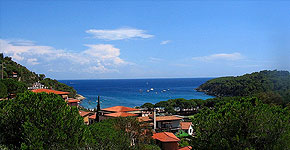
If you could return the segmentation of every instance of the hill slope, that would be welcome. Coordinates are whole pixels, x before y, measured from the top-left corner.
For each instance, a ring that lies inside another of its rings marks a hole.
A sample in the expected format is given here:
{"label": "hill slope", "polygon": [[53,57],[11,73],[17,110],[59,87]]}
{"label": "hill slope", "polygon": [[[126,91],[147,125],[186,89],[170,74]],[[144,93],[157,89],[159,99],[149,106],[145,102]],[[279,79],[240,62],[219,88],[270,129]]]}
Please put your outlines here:
{"label": "hill slope", "polygon": [[246,74],[242,76],[232,77],[223,77],[210,80],[205,83],[201,85],[196,89],[199,91],[206,92],[207,94],[216,96],[220,97],[227,96],[244,96],[255,95],[266,98],[275,99],[279,99],[286,103],[290,102],[290,73],[287,71],[279,71],[275,70],[271,71],[265,70],[264,71],[256,72],[250,74]]}
{"label": "hill slope", "polygon": [[[5,83],[9,82],[10,83],[14,83],[11,85],[24,84],[28,87],[33,85],[33,83],[38,82],[38,81],[46,87],[51,88],[55,90],[70,92],[70,97],[75,97],[76,93],[75,89],[65,84],[61,83],[56,80],[51,79],[49,78],[45,78],[45,74],[35,74],[37,73],[31,71],[24,66],[21,65],[13,61],[11,57],[3,57],[3,53],[0,53],[0,64],[4,63],[3,76],[4,80],[0,81],[0,85],[2,85]],[[7,95],[7,92],[9,92],[9,87],[1,87],[0,90],[0,97],[5,97],[2,95]],[[2,66],[0,66],[0,79],[2,79]],[[15,74],[16,72],[17,76],[13,78],[13,73]],[[8,86],[7,84],[4,85]]]}

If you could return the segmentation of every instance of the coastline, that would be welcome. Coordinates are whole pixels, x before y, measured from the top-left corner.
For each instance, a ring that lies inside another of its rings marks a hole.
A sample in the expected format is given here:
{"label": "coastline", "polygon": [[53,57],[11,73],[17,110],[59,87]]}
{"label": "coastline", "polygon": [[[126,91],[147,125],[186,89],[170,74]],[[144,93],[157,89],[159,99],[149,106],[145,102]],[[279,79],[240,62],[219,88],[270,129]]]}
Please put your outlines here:
{"label": "coastline", "polygon": [[85,98],[85,97],[79,94],[76,94],[76,99],[80,100],[81,101],[87,98]]}

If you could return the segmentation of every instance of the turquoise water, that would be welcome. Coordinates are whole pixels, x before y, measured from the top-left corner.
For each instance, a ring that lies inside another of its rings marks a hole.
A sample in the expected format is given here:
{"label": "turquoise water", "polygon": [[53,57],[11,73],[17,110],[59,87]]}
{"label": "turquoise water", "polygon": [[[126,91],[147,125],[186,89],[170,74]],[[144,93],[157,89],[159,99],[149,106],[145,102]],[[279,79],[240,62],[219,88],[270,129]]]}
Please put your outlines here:
{"label": "turquoise water", "polygon": [[59,81],[75,88],[79,94],[80,94],[87,98],[81,102],[80,105],[87,108],[95,108],[97,104],[96,101],[99,94],[101,102],[101,107],[104,108],[119,105],[130,107],[139,106],[147,102],[154,103],[165,100],[178,98],[193,99],[203,99],[214,98],[211,96],[207,95],[202,92],[198,92],[194,89],[211,78],[182,78],[178,79],[117,79],[95,80],[61,80]]}

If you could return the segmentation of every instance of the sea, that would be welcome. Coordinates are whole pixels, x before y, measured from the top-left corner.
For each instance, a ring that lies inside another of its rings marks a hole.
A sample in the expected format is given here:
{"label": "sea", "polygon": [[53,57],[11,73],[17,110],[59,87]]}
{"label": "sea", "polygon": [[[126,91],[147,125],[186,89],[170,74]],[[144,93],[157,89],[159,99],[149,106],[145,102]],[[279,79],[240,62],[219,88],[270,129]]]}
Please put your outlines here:
{"label": "sea", "polygon": [[105,108],[119,105],[122,106],[131,107],[140,106],[147,102],[155,104],[161,101],[165,101],[171,99],[181,98],[188,99],[204,99],[213,98],[213,96],[207,95],[205,93],[196,91],[195,88],[213,78],[174,78],[170,79],[108,79],[86,80],[58,80],[61,82],[73,87],[77,90],[77,93],[87,98],[81,101],[80,105],[86,108],[91,109],[96,108],[97,104],[97,97],[100,96],[101,108]]}

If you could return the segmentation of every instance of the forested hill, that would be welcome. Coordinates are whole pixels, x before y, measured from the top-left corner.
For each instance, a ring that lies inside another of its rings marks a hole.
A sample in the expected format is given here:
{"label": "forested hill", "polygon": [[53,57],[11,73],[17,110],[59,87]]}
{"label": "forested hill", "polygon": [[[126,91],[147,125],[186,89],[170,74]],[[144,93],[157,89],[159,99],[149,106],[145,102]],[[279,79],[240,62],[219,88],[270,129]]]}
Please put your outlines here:
{"label": "forested hill", "polygon": [[246,74],[242,76],[232,77],[223,77],[217,78],[210,80],[203,84],[198,87],[197,90],[205,92],[210,95],[221,97],[226,96],[245,96],[254,95],[259,97],[270,103],[274,101],[274,103],[290,103],[290,73],[287,71],[279,71],[275,70],[271,71],[265,70],[264,71],[256,72],[250,74]]}
{"label": "forested hill", "polygon": [[[46,87],[51,88],[55,90],[70,92],[70,97],[74,97],[76,94],[76,90],[73,88],[65,84],[61,83],[56,80],[51,79],[49,78],[45,78],[45,74],[35,74],[37,73],[31,71],[24,66],[21,65],[13,61],[11,57],[4,57],[2,53],[0,53],[0,85],[2,85],[0,89],[0,98],[5,97],[10,93],[17,93],[22,91],[23,93],[23,90],[17,90],[20,86],[21,85],[21,89],[26,89],[31,86],[38,81]],[[3,63],[3,80],[2,77],[2,61]],[[2,87],[5,85],[6,85],[6,87]],[[11,87],[11,86],[15,86],[16,87]],[[12,76],[15,75],[14,77]]]}
{"label": "forested hill", "polygon": [[[26,86],[30,86],[34,83],[38,81],[39,81],[39,77],[36,73],[29,70],[24,66],[21,65],[13,61],[11,57],[3,57],[3,55],[4,54],[0,53],[0,63],[1,65],[3,61],[4,62],[3,77],[4,79],[11,78],[12,78],[13,73],[16,73],[18,78],[16,79],[28,85]],[[2,66],[0,66],[1,70],[1,74],[2,72]],[[1,75],[1,80],[2,78],[2,73]]]}

